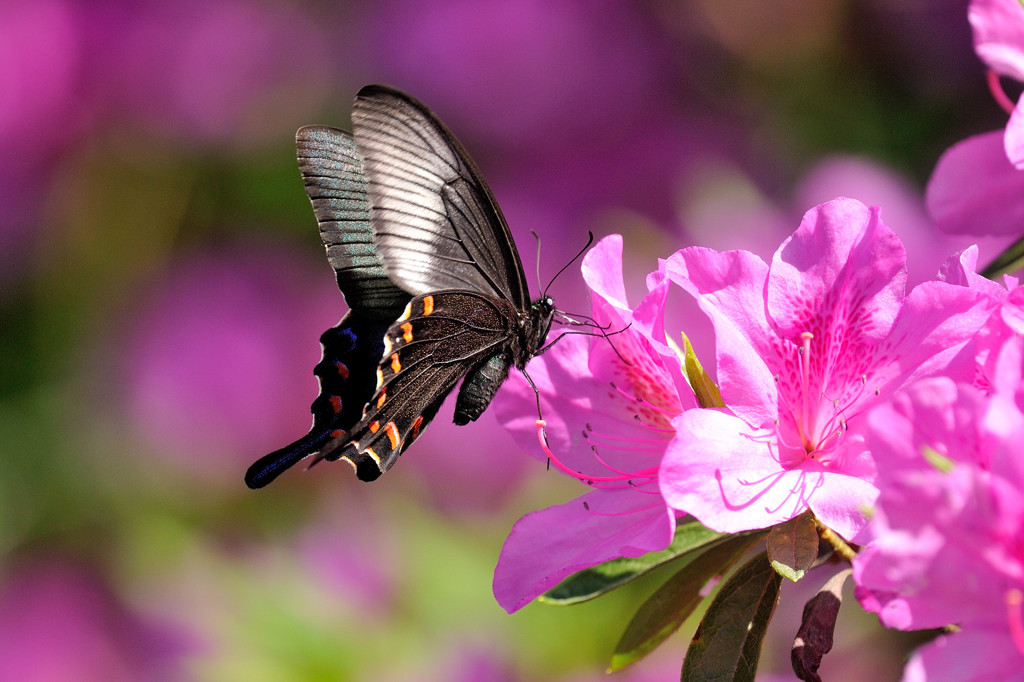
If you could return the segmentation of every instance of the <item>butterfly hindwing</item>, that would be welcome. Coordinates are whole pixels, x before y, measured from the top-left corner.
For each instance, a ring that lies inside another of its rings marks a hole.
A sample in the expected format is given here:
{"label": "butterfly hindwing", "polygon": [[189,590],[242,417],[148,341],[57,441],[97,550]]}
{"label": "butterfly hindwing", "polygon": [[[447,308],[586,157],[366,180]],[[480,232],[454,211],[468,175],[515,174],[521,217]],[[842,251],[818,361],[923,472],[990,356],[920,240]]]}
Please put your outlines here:
{"label": "butterfly hindwing", "polygon": [[495,356],[506,357],[513,308],[504,301],[465,291],[446,291],[414,298],[403,316],[388,329],[383,357],[377,369],[377,386],[362,418],[351,430],[347,437],[328,444],[318,457],[332,460],[343,458],[352,462],[361,480],[372,480],[391,467],[400,454],[414,441],[435,415],[441,404],[462,377]]}
{"label": "butterfly hindwing", "polygon": [[295,463],[319,451],[326,443],[347,433],[361,419],[364,406],[376,389],[376,364],[383,353],[388,324],[365,316],[355,311],[350,311],[339,324],[323,333],[320,339],[323,351],[322,358],[313,370],[321,387],[319,394],[312,404],[313,424],[307,435],[291,444],[261,458],[250,467],[244,480],[250,488],[262,488]]}

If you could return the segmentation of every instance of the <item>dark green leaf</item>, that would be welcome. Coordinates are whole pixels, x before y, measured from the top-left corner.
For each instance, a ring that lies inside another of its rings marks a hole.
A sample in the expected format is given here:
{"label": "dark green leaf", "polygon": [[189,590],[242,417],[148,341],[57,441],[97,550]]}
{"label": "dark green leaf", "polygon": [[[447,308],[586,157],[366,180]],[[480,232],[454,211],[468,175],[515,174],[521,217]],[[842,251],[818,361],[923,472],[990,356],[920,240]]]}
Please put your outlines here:
{"label": "dark green leaf", "polygon": [[783,577],[795,582],[801,578],[811,566],[818,555],[819,539],[814,519],[807,512],[772,528],[766,540],[767,554],[774,569]]}
{"label": "dark green leaf", "polygon": [[791,653],[791,660],[793,669],[798,678],[807,682],[822,682],[817,672],[823,657],[832,648],[834,628],[841,603],[843,585],[853,569],[846,569],[831,578],[819,592],[805,605],[801,625],[795,639]]}
{"label": "dark green leaf", "polygon": [[669,579],[643,603],[630,622],[617,646],[610,666],[610,670],[618,670],[639,660],[674,632],[710,594],[709,583],[725,574],[755,542],[759,541],[760,535],[730,536],[693,559]]}
{"label": "dark green leaf", "polygon": [[726,403],[722,400],[719,388],[703,368],[688,338],[684,332],[682,336],[685,348],[683,367],[688,381],[701,407],[724,407]]}
{"label": "dark green leaf", "polygon": [[589,600],[625,584],[648,572],[707,546],[724,536],[708,529],[695,521],[678,524],[673,541],[665,550],[649,553],[640,557],[616,559],[577,573],[569,577],[557,586],[539,598],[543,602],[558,605],[569,605]]}
{"label": "dark green leaf", "polygon": [[710,606],[696,632],[684,659],[681,678],[683,682],[725,681],[744,682],[754,680],[763,639],[778,600],[782,577],[772,568],[766,553],[762,553],[740,568],[722,587]]}
{"label": "dark green leaf", "polygon": [[1004,274],[1012,272],[1021,268],[1024,263],[1024,239],[1023,237],[1010,246],[983,269],[980,274],[985,277],[991,279],[995,279]]}

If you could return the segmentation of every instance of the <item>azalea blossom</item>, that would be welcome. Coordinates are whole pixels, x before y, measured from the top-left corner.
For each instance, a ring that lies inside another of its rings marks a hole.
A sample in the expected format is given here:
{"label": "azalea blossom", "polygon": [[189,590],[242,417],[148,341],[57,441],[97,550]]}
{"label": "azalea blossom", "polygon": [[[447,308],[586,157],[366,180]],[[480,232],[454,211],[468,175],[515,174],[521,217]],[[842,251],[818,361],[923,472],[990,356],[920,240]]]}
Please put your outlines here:
{"label": "azalea blossom", "polygon": [[[808,211],[796,232],[780,246],[770,265],[746,251],[719,252],[691,247],[674,254],[663,266],[669,278],[692,295],[713,323],[716,335],[717,377],[726,409],[687,410],[673,421],[677,434],[667,450],[660,474],[662,492],[671,507],[695,515],[704,525],[723,533],[773,526],[811,509],[820,521],[847,539],[854,539],[867,522],[866,510],[876,498],[876,465],[863,441],[864,412],[910,381],[943,370],[982,325],[994,306],[990,298],[975,289],[939,281],[924,282],[905,295],[906,253],[898,238],[882,221],[878,210],[854,200],[839,198]],[[973,373],[966,367],[960,371],[969,379]]]}
{"label": "azalea blossom", "polygon": [[989,392],[999,377],[995,365],[999,350],[1009,338],[1024,333],[1024,290],[1020,289],[1017,278],[1004,274],[1002,284],[988,279],[976,273],[978,261],[978,248],[972,247],[959,254],[958,258],[950,258],[940,272],[940,280],[974,289],[989,299],[994,311],[989,319],[970,342],[966,344],[952,364],[954,369],[961,377],[973,373],[973,385],[984,392]]}
{"label": "azalea blossom", "polygon": [[[1024,84],[1024,5],[1018,0],[972,0],[967,14],[972,27],[976,52],[994,74],[1011,78]],[[1010,115],[1005,131],[1004,144],[1007,157],[1017,170],[1024,170],[1024,94],[1016,105],[1000,91],[992,76],[993,93]]]}
{"label": "azalea blossom", "polygon": [[1024,83],[1024,7],[1019,0],[972,0],[967,14],[973,30],[975,50],[989,68],[989,83],[995,98],[1009,115],[1005,130],[981,134],[960,142],[945,152],[938,162],[927,189],[927,206],[940,228],[947,232],[1020,236],[1024,222],[1024,94],[1015,105],[1002,90],[998,78],[1002,76]]}
{"label": "azalea blossom", "polygon": [[1024,656],[1024,625],[1021,608],[1024,593],[1024,552],[1020,546],[1024,527],[1024,460],[1018,446],[1024,436],[1024,415],[1019,398],[1021,383],[1022,340],[1012,337],[999,353],[999,382],[990,398],[972,386],[939,377],[918,382],[869,414],[867,441],[879,463],[878,498],[872,530],[875,538],[853,561],[858,598],[865,609],[877,613],[885,626],[901,629],[935,628],[955,624],[956,632],[941,636],[916,652],[905,669],[904,680],[989,680],[1018,678]]}
{"label": "azalea blossom", "polygon": [[617,234],[602,239],[583,259],[583,277],[592,291],[594,320],[605,329],[607,336],[568,334],[532,361],[526,369],[539,392],[546,437],[544,447],[539,443],[535,394],[524,377],[512,375],[494,400],[495,412],[522,447],[555,468],[594,488],[590,492],[572,501],[527,514],[515,524],[503,548],[494,575],[494,591],[497,601],[509,612],[517,610],[574,572],[623,556],[636,556],[666,548],[674,535],[675,517],[658,492],[658,471],[662,456],[673,434],[672,419],[696,403],[682,378],[679,360],[663,342],[660,321],[670,283],[657,273],[649,280],[650,292],[634,310],[628,304],[622,279],[622,238]]}

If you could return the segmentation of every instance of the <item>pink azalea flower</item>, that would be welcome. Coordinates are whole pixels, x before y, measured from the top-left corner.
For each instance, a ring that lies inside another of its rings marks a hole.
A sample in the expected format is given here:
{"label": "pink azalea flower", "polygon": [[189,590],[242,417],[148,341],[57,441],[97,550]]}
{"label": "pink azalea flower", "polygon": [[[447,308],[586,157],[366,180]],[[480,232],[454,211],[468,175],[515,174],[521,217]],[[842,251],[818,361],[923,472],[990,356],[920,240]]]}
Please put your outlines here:
{"label": "pink azalea flower", "polygon": [[1017,679],[1024,659],[1024,626],[1021,619],[1021,599],[1024,592],[1024,556],[1020,540],[1024,531],[1024,463],[1018,447],[1024,434],[1024,415],[1013,395],[1020,387],[1022,350],[1020,338],[1011,339],[1000,354],[1000,367],[1018,382],[1009,395],[998,389],[990,399],[971,386],[940,377],[918,382],[869,414],[867,442],[880,465],[878,483],[880,490],[873,527],[874,540],[854,559],[857,598],[867,610],[877,613],[885,626],[901,629],[934,628],[956,623],[960,631],[940,638],[918,650],[908,665],[903,680],[976,680]]}
{"label": "pink azalea flower", "polygon": [[988,298],[994,310],[990,318],[971,341],[965,345],[951,366],[974,376],[972,384],[982,392],[989,392],[999,377],[995,364],[998,352],[1009,338],[1024,333],[1024,289],[1020,289],[1016,277],[1005,275],[1001,284],[977,274],[978,248],[972,247],[959,254],[958,258],[950,258],[940,273],[940,280],[971,288]]}
{"label": "pink azalea flower", "polygon": [[622,280],[622,237],[614,234],[600,241],[583,260],[582,273],[593,294],[593,318],[616,334],[607,339],[600,336],[567,335],[531,362],[527,370],[540,393],[542,413],[546,421],[547,450],[539,445],[534,392],[525,379],[513,373],[494,402],[496,414],[523,447],[543,461],[551,454],[554,467],[592,486],[594,490],[570,502],[527,514],[515,524],[502,550],[494,576],[494,591],[497,601],[510,612],[520,608],[570,574],[615,558],[640,555],[665,548],[674,535],[675,516],[658,493],[658,467],[672,434],[671,419],[695,404],[693,396],[683,385],[678,360],[665,345],[651,340],[664,337],[659,325],[669,282],[657,273],[650,279],[651,291],[634,311],[628,305]]}
{"label": "pink azalea flower", "polygon": [[874,463],[862,437],[864,411],[909,381],[943,369],[984,322],[993,307],[988,298],[970,288],[937,281],[922,283],[905,296],[906,260],[903,244],[880,219],[878,210],[849,199],[837,199],[808,211],[796,232],[780,246],[770,266],[749,252],[685,248],[664,263],[668,276],[695,297],[716,328],[718,382],[727,410],[687,410],[673,421],[677,432],[661,466],[661,489],[670,507],[690,513],[715,531],[734,532],[779,524],[810,508],[821,521],[847,539],[853,539],[866,523],[865,511],[877,494]]}
{"label": "pink azalea flower", "polygon": [[[994,73],[1024,82],[1024,7],[1019,0],[972,0],[968,12],[968,17],[973,30],[975,49],[978,55]],[[1001,99],[1003,105],[1010,113],[1010,119],[1005,131],[1004,143],[1006,156],[1018,170],[1024,170],[1024,94],[1015,106],[1004,95]],[[996,92],[997,99],[1001,92]]]}
{"label": "pink azalea flower", "polygon": [[929,211],[942,230],[955,233],[1020,235],[1024,219],[1024,94],[1015,105],[1005,94],[997,81],[1000,75],[1024,82],[1024,7],[1019,0],[972,0],[968,14],[973,31],[976,52],[991,70],[989,80],[994,96],[1010,116],[1005,130],[982,134],[967,139],[950,148],[940,159],[928,184],[927,201]]}

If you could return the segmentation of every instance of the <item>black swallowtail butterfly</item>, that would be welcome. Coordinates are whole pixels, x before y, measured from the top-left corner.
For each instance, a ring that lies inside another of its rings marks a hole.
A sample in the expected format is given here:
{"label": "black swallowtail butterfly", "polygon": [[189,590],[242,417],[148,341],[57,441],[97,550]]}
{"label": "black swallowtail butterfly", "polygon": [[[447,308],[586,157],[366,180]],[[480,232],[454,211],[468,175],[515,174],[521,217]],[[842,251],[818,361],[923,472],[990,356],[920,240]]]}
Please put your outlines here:
{"label": "black swallowtail butterfly", "polygon": [[320,336],[324,355],[313,371],[320,383],[320,393],[312,404],[313,426],[305,437],[256,461],[244,477],[249,488],[261,488],[304,457],[351,462],[360,480],[371,481],[387,471],[433,419],[444,400],[464,376],[453,418],[460,425],[479,418],[514,365],[521,370],[544,344],[556,309],[547,295],[531,303],[521,261],[503,215],[474,162],[447,127],[422,102],[387,86],[371,85],[359,91],[352,109],[353,133],[323,126],[302,127],[296,136],[298,162],[331,264],[350,310],[339,324]]}

